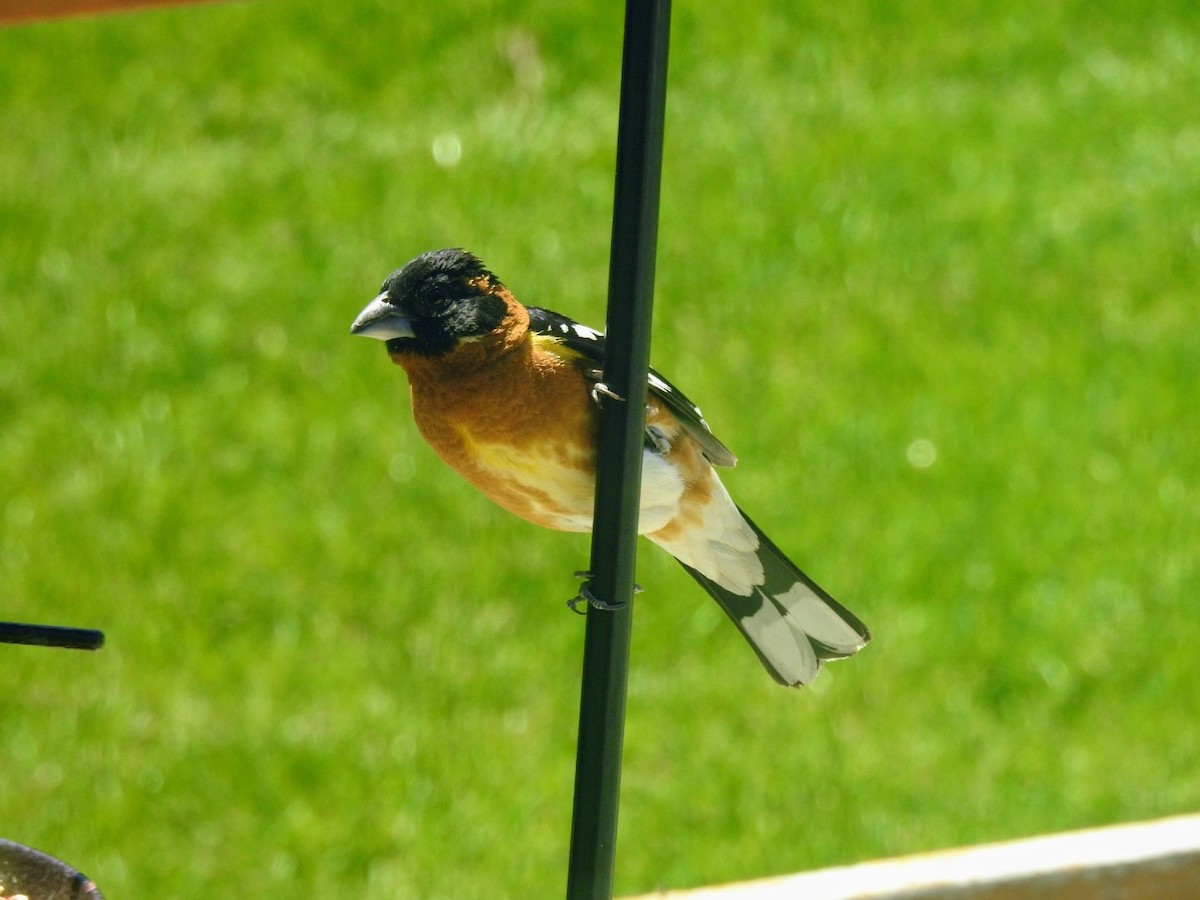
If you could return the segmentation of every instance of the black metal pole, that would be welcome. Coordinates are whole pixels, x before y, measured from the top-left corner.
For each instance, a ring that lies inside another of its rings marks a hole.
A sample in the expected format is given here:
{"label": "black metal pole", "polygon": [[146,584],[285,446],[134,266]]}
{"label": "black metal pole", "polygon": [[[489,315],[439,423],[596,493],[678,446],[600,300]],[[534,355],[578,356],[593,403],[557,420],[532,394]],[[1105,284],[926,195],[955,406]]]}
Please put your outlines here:
{"label": "black metal pole", "polygon": [[71,649],[94,650],[100,649],[104,642],[104,634],[97,630],[72,627],[0,622],[0,643],[8,643],[58,647]]}
{"label": "black metal pole", "polygon": [[605,385],[623,401],[605,398],[601,409],[596,496],[589,590],[599,602],[616,609],[588,608],[586,625],[567,898],[571,900],[609,900],[612,892],[634,578],[644,422],[656,248],[670,17],[670,0],[627,0],[626,5],[606,330]]}

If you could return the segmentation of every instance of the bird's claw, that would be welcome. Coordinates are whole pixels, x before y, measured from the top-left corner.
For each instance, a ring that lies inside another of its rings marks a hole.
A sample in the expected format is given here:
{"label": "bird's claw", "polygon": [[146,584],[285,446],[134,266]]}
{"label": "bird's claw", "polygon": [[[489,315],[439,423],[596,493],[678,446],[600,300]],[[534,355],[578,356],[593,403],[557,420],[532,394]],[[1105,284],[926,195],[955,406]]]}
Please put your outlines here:
{"label": "bird's claw", "polygon": [[601,396],[606,397],[614,400],[623,402],[625,398],[613,391],[603,382],[598,381],[593,386],[591,392],[593,401],[599,406],[601,403]]}
{"label": "bird's claw", "polygon": [[[574,573],[576,578],[580,578],[583,582],[576,596],[565,602],[569,609],[579,615],[586,615],[586,610],[579,607],[586,605],[605,611],[614,611],[622,609],[628,606],[628,602],[624,601],[614,604],[598,598],[590,589],[590,580],[593,574],[589,571],[581,570]],[[640,585],[634,584],[633,589],[634,594],[639,593],[643,590]]]}

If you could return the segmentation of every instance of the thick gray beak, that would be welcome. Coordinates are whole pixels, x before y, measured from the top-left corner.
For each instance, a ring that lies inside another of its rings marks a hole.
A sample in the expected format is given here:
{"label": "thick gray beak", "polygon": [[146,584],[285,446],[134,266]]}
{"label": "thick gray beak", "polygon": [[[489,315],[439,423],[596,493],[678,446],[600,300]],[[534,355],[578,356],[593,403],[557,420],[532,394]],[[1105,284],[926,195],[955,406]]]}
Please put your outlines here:
{"label": "thick gray beak", "polygon": [[363,309],[353,323],[350,330],[351,334],[383,340],[395,338],[415,338],[409,319],[399,313],[395,307],[386,301],[387,294],[380,294]]}

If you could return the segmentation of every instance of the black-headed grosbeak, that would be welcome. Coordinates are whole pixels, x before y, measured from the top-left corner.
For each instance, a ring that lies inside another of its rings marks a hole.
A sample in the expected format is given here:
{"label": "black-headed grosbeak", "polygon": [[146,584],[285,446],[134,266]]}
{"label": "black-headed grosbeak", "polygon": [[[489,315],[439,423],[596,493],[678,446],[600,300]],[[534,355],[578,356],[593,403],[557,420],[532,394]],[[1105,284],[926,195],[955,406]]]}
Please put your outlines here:
{"label": "black-headed grosbeak", "polygon": [[[420,432],[441,458],[494,502],[534,524],[557,530],[584,532],[592,528],[598,412],[605,347],[603,334],[546,309],[523,306],[478,257],[457,248],[424,253],[393,273],[352,325],[351,333],[385,341],[391,360],[406,371],[411,387],[413,416]],[[772,676],[783,685],[805,685],[816,676],[822,661],[847,657],[863,647],[871,637],[865,625],[790,562],[730,498],[713,467],[735,465],[735,456],[712,434],[699,409],[663,377],[651,369],[647,393],[639,532],[672,554],[718,603],[742,632]]]}

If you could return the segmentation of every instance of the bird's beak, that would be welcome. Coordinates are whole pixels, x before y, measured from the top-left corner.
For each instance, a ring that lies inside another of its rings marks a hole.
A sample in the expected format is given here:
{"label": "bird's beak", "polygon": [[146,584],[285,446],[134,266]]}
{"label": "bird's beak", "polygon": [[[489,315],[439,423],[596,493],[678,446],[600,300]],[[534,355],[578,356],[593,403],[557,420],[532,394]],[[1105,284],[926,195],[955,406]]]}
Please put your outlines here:
{"label": "bird's beak", "polygon": [[399,312],[395,306],[387,302],[387,295],[383,293],[374,299],[362,310],[353,323],[350,330],[351,334],[383,340],[398,338],[411,338],[415,337],[410,320]]}

